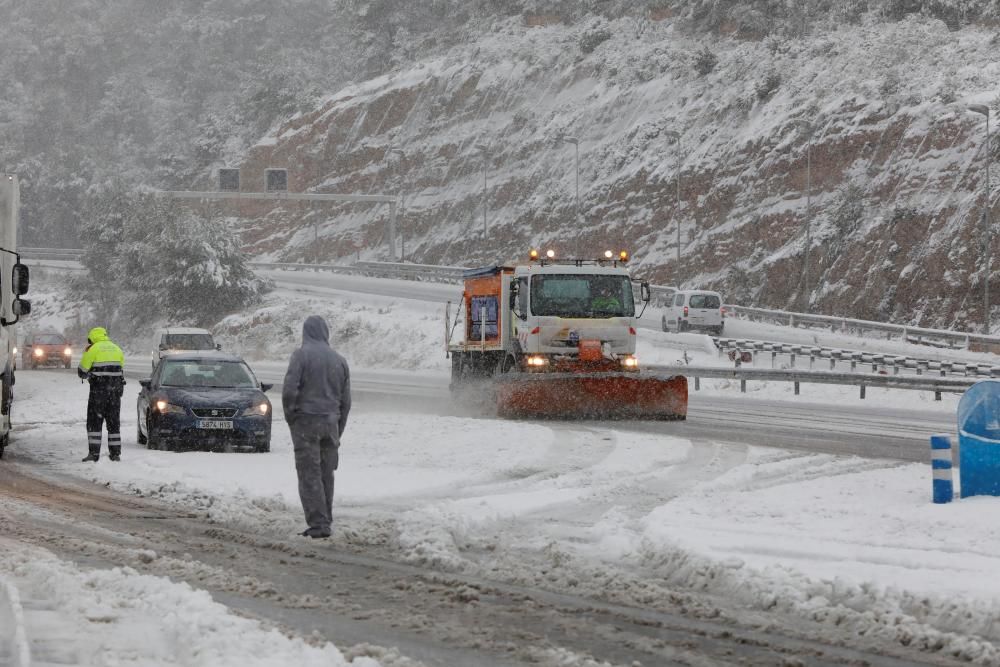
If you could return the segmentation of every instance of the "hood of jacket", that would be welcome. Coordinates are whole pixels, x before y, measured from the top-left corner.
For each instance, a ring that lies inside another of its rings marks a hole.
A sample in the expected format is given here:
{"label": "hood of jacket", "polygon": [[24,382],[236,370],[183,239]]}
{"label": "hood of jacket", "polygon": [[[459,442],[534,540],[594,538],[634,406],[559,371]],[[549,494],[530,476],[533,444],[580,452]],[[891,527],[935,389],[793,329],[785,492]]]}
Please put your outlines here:
{"label": "hood of jacket", "polygon": [[90,330],[88,334],[88,339],[89,343],[94,344],[103,341],[109,340],[109,337],[105,328],[101,327],[95,327]]}
{"label": "hood of jacket", "polygon": [[316,343],[329,344],[329,329],[324,319],[319,316],[314,315],[308,317],[303,324],[303,344],[311,342]]}

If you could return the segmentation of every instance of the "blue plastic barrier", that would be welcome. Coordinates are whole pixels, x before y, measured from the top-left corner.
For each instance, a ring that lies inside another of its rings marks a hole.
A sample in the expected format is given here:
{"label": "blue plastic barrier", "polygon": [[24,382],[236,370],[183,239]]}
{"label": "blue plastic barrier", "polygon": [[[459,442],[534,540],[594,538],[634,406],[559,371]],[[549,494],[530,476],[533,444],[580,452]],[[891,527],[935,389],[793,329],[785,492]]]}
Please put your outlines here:
{"label": "blue plastic barrier", "polygon": [[930,438],[932,453],[933,503],[937,504],[950,503],[953,499],[952,445],[950,438],[946,435],[935,435]]}
{"label": "blue plastic barrier", "polygon": [[981,495],[1000,496],[1000,380],[983,380],[973,385],[963,394],[958,407],[960,490],[961,497]]}

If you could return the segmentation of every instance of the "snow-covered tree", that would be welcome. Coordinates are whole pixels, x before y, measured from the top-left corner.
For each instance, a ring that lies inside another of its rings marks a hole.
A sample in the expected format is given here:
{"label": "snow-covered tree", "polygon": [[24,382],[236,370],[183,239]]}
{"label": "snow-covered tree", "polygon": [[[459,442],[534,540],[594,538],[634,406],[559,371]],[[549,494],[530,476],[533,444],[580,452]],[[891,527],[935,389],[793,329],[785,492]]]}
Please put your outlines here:
{"label": "snow-covered tree", "polygon": [[98,319],[124,327],[126,332],[146,330],[152,321],[168,321],[173,324],[210,325],[227,314],[258,302],[270,285],[255,276],[248,266],[236,238],[221,218],[199,216],[183,204],[147,194],[136,194],[117,184],[90,197],[82,221],[85,254],[83,261],[89,272],[81,285]]}

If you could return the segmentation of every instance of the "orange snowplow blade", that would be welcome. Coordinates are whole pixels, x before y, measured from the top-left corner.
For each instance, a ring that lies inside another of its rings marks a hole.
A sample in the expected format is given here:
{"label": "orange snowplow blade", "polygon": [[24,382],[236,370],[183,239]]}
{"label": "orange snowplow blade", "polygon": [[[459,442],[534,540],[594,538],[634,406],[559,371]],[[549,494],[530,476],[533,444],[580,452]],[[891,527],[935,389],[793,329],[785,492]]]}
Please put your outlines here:
{"label": "orange snowplow blade", "polygon": [[688,397],[686,377],[659,375],[647,373],[592,372],[588,373],[520,373],[502,376],[497,379],[497,412],[500,417],[527,418],[574,418],[579,419],[600,418],[654,420],[686,420]]}

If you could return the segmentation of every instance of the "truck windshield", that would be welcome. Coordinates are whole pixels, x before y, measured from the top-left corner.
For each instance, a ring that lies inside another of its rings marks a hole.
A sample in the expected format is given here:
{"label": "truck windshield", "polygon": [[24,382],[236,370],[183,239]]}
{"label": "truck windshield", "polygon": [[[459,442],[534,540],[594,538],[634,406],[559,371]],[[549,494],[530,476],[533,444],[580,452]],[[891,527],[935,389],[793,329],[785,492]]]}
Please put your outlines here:
{"label": "truck windshield", "polygon": [[530,308],[533,315],[585,318],[631,317],[636,313],[630,277],[621,275],[579,274],[532,275],[530,291]]}

